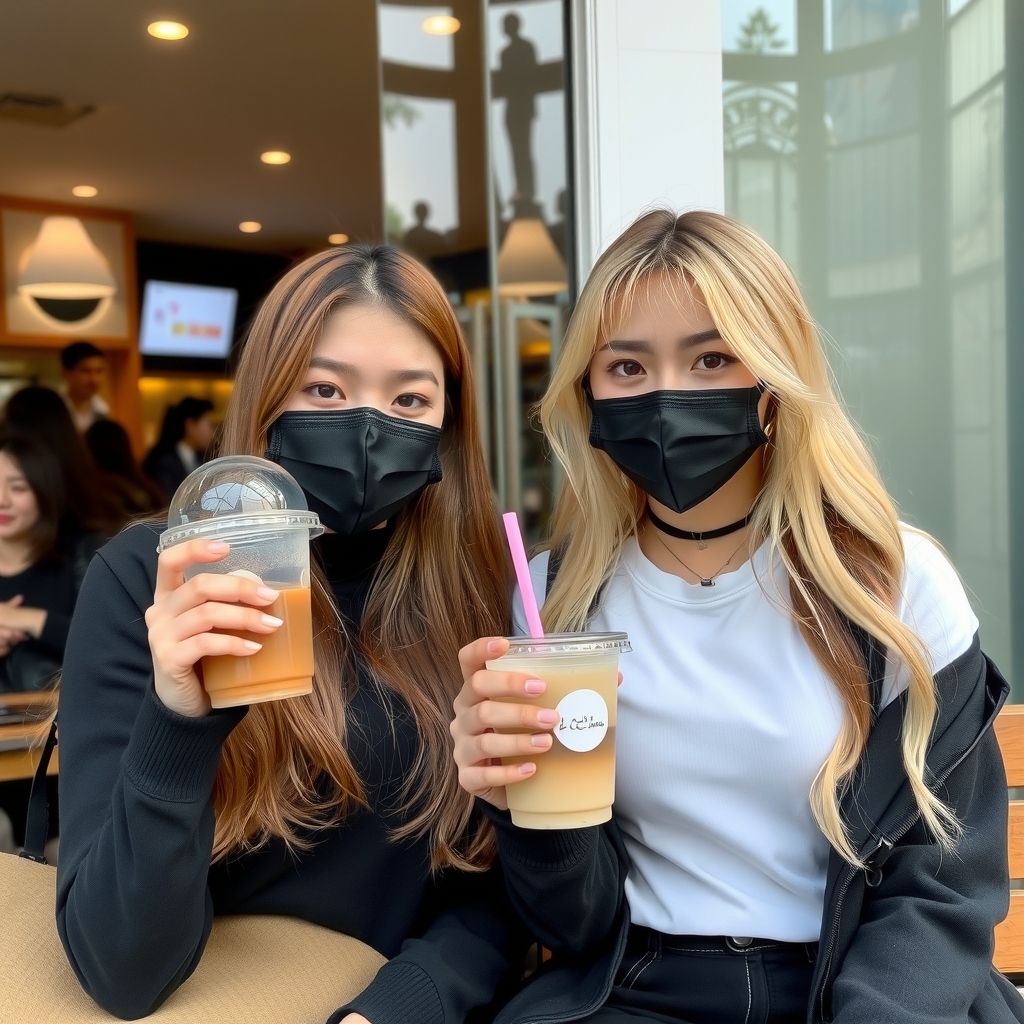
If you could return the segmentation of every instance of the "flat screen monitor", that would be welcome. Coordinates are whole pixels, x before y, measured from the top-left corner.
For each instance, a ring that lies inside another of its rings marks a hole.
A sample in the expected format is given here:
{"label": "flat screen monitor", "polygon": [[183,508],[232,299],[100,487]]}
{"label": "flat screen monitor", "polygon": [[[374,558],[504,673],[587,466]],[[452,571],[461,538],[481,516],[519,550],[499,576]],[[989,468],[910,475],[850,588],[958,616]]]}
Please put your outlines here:
{"label": "flat screen monitor", "polygon": [[140,351],[145,356],[161,356],[225,360],[231,348],[238,293],[235,289],[150,280],[145,283],[140,334]]}

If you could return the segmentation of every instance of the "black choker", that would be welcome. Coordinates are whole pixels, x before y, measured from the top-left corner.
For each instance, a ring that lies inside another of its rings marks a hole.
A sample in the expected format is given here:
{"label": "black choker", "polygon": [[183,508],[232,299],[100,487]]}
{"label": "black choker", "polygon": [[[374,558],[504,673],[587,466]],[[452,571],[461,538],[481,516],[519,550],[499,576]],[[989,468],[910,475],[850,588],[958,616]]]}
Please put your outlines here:
{"label": "black choker", "polygon": [[646,511],[647,516],[655,527],[662,532],[679,539],[697,542],[699,548],[704,549],[707,541],[719,538],[736,532],[748,525],[752,517],[752,512],[742,519],[721,528],[702,532],[689,531],[676,527],[661,520],[648,505]]}

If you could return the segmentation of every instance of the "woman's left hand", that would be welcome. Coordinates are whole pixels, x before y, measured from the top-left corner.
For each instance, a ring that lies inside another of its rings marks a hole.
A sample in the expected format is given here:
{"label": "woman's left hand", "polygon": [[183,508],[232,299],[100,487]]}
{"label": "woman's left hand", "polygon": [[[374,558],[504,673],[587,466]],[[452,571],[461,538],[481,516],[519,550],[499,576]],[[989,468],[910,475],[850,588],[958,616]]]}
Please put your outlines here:
{"label": "woman's left hand", "polygon": [[0,601],[0,640],[6,640],[11,646],[30,636],[37,638],[41,635],[47,616],[47,611],[43,609],[22,607],[22,595],[16,595],[7,601]]}
{"label": "woman's left hand", "polygon": [[341,1020],[340,1024],[372,1024],[369,1020],[360,1014],[356,1013],[351,1013]]}

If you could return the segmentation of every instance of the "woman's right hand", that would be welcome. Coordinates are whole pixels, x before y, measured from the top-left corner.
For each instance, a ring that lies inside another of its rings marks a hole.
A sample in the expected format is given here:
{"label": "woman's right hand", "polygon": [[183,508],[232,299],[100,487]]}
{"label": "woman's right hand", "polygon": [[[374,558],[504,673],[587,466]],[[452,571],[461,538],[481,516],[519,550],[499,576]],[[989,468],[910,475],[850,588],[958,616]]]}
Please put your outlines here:
{"label": "woman's right hand", "polygon": [[[536,764],[530,761],[506,766],[501,764],[501,757],[537,756],[550,749],[553,739],[551,732],[560,717],[556,711],[531,703],[505,703],[498,698],[516,698],[533,702],[546,691],[546,683],[527,674],[486,669],[486,662],[499,658],[509,649],[505,638],[482,638],[464,647],[459,654],[465,684],[453,704],[455,716],[449,729],[454,740],[454,757],[459,770],[459,782],[463,789],[503,810],[508,808],[505,787],[530,777],[536,772]],[[514,730],[529,730],[515,733],[500,730]]]}
{"label": "woman's right hand", "polygon": [[[278,598],[278,592],[244,576],[202,573],[185,582],[184,571],[194,564],[218,562],[229,552],[228,543],[193,540],[167,549],[159,555],[154,602],[145,615],[154,669],[155,691],[162,703],[175,712],[190,717],[202,717],[210,711],[210,701],[195,668],[202,657],[225,655],[247,657],[262,648],[261,644],[230,634],[237,632],[272,634],[283,621],[260,610]],[[232,632],[211,632],[215,629]]]}

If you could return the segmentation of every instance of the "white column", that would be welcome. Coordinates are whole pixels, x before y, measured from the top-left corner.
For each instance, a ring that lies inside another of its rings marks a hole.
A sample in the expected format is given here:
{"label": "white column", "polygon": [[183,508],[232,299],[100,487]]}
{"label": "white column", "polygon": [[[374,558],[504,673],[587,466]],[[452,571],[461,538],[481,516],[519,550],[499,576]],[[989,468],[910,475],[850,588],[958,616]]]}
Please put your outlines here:
{"label": "white column", "polygon": [[678,211],[696,208],[724,210],[721,47],[719,0],[572,0],[575,176],[579,281],[584,280],[600,252],[639,214],[660,204]]}

